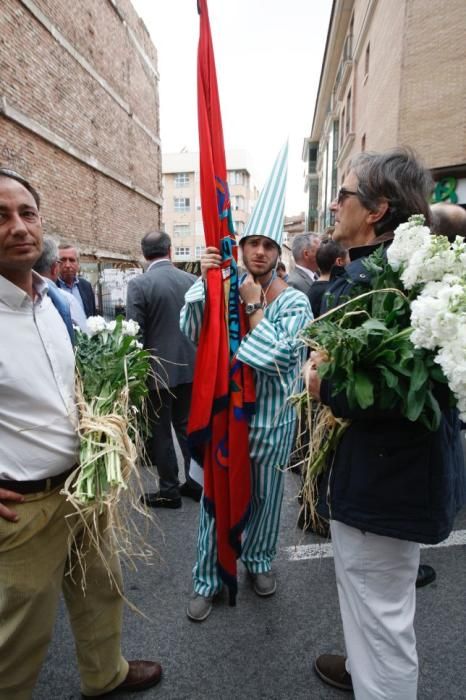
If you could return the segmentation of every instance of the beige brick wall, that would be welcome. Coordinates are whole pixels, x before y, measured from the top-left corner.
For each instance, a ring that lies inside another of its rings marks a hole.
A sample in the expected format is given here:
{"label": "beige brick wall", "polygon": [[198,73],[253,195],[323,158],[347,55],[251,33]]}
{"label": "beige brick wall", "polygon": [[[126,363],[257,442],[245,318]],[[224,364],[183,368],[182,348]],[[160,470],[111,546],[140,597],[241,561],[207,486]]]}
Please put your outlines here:
{"label": "beige brick wall", "polygon": [[399,139],[401,143],[408,143],[416,149],[430,168],[466,163],[466,0],[409,0],[407,7],[404,42]]}
{"label": "beige brick wall", "polygon": [[[103,249],[124,255],[139,256],[139,239],[147,229],[160,225],[160,206],[116,180],[128,180],[155,199],[161,197],[161,157],[159,143],[159,112],[157,80],[131,39],[126,28],[110,2],[102,0],[35,0],[35,4],[47,19],[98,74],[99,80],[90,74],[19,0],[2,0],[0,16],[0,61],[1,71],[0,94],[10,106],[36,122],[80,153],[116,175],[114,179],[85,164],[0,113],[0,163],[18,169],[32,180],[42,194],[48,231],[61,231],[66,238],[77,240],[86,248]],[[156,52],[142,23],[135,13],[129,0],[118,0],[118,8],[151,62],[156,67]],[[101,77],[127,106],[130,113],[114,99],[100,82]]]}
{"label": "beige brick wall", "polygon": [[[365,0],[355,0],[355,25],[354,48],[359,44],[359,55],[355,57],[353,84],[353,128],[355,139],[350,154],[340,170],[339,175],[341,179],[346,171],[350,158],[362,150],[362,139],[365,134],[365,150],[384,150],[393,146],[397,140],[400,97],[400,84],[405,0],[379,0],[376,5],[372,19],[367,31],[362,35],[362,19],[365,15],[369,3]],[[366,76],[365,65],[366,49],[370,42],[369,72]]]}

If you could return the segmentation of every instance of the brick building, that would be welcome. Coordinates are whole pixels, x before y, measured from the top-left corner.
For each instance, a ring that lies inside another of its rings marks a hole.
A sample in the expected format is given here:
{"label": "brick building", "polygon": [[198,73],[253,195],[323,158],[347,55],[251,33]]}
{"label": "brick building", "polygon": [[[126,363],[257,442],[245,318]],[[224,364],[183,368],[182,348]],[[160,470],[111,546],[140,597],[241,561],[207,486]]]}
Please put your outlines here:
{"label": "brick building", "polygon": [[0,164],[14,169],[29,178],[41,193],[46,232],[80,245],[84,272],[95,283],[105,269],[132,266],[140,257],[139,241],[144,231],[161,225],[162,199],[157,54],[144,25],[128,0],[82,0],[72,3],[67,0],[1,0],[0,27]]}
{"label": "brick building", "polygon": [[328,207],[347,172],[351,157],[364,150],[381,151],[399,145],[411,145],[431,170],[437,183],[433,197],[435,201],[446,200],[466,205],[466,33],[466,0],[334,0],[311,133],[305,141],[303,158],[307,163],[306,187],[309,193],[309,228],[322,230],[331,223]]}

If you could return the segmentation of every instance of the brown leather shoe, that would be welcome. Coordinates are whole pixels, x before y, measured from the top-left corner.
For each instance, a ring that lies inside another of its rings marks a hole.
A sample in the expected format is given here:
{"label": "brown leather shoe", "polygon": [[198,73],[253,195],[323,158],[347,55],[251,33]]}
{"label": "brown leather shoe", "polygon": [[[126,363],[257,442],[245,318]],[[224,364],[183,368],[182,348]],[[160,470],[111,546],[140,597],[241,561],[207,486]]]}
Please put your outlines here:
{"label": "brown leather shoe", "polygon": [[[161,680],[162,672],[162,668],[160,664],[156,662],[140,660],[128,661],[129,665],[128,673],[124,681],[112,690],[106,693],[92,697],[105,697],[122,692],[135,692],[144,690],[154,686]],[[91,697],[84,695],[82,697]]]}
{"label": "brown leather shoe", "polygon": [[314,667],[315,672],[324,682],[333,687],[347,691],[352,691],[353,688],[351,676],[346,670],[345,662],[346,660],[344,656],[325,654],[320,656],[315,660]]}

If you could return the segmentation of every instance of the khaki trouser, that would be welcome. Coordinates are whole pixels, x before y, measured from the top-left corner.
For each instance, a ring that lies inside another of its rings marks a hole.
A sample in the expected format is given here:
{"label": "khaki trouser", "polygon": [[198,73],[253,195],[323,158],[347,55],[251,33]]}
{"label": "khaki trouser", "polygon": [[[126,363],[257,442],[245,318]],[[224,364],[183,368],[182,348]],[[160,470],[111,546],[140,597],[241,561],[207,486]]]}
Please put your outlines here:
{"label": "khaki trouser", "polygon": [[[25,496],[25,503],[12,505],[19,517],[17,524],[0,519],[0,700],[30,700],[51,637],[61,590],[64,595],[76,644],[82,692],[91,696],[110,691],[125,679],[129,666],[121,655],[120,645],[123,601],[115,588],[110,585],[108,573],[93,549],[88,550],[85,558],[86,574],[86,590],[83,594],[81,569],[79,565],[73,568],[73,581],[68,574],[68,528],[64,517],[73,512],[73,508],[57,490]],[[110,564],[121,589],[121,572],[118,560],[115,556]]]}

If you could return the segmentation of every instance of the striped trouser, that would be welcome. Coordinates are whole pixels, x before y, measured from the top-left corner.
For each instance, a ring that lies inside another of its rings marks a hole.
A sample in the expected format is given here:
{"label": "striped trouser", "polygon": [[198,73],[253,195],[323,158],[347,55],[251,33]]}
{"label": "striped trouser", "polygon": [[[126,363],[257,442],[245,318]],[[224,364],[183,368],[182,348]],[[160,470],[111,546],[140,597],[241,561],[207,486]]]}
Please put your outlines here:
{"label": "striped trouser", "polygon": [[[294,438],[295,421],[283,425],[264,428],[252,427],[249,436],[252,476],[251,513],[243,536],[241,559],[250,573],[263,573],[270,570],[272,561],[276,554],[276,545],[278,537],[281,507],[283,497],[284,477],[283,467],[287,465]],[[210,596],[220,591],[222,584],[217,568],[217,552],[215,519],[209,515],[201,502],[197,549],[197,559],[193,571],[194,591],[205,596]]]}

